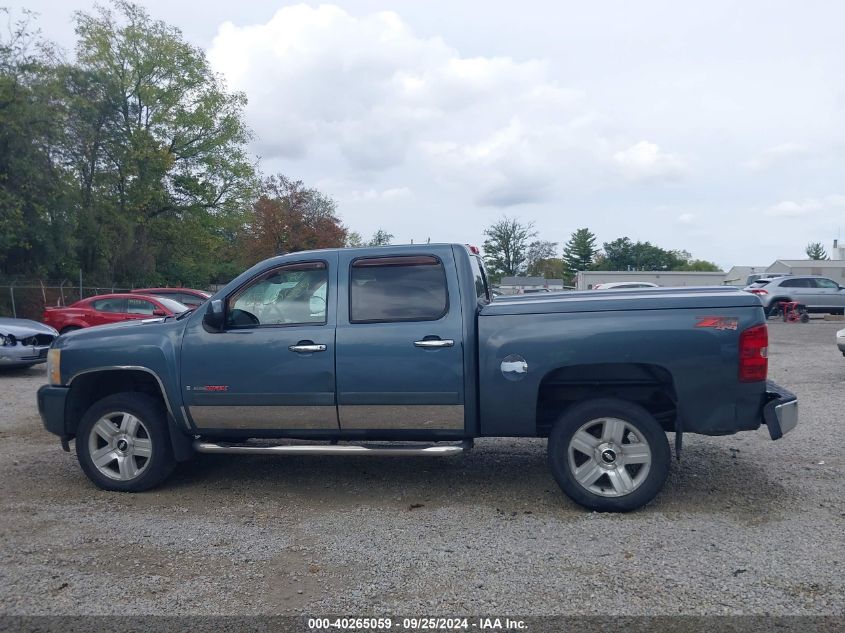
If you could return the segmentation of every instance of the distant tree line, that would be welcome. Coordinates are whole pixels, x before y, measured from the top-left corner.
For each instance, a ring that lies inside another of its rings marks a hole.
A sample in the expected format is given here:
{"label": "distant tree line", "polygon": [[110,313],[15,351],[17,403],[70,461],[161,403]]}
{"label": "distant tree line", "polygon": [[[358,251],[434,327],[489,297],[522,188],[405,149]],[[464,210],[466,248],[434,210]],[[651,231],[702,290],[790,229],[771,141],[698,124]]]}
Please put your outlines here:
{"label": "distant tree line", "polygon": [[72,279],[83,269],[88,283],[204,285],[225,280],[265,256],[302,249],[388,242],[394,237],[381,229],[368,242],[341,224],[334,200],[283,175],[263,176],[246,147],[253,135],[244,122],[245,94],[228,91],[221,77],[212,71],[202,50],[187,43],[178,29],[151,18],[142,7],[123,0],[74,15],[77,53],[71,62],[33,27],[33,14],[24,12],[16,18],[3,9],[7,28],[0,35],[0,275]]}
{"label": "distant tree line", "polygon": [[647,242],[633,242],[627,237],[622,237],[597,247],[595,235],[586,227],[574,231],[561,250],[557,242],[536,240],[537,234],[532,223],[504,217],[485,230],[484,254],[485,264],[492,279],[497,280],[505,276],[531,275],[562,279],[572,285],[577,272],[589,270],[706,271],[720,271],[716,264],[708,261],[695,259],[686,250],[667,250]]}

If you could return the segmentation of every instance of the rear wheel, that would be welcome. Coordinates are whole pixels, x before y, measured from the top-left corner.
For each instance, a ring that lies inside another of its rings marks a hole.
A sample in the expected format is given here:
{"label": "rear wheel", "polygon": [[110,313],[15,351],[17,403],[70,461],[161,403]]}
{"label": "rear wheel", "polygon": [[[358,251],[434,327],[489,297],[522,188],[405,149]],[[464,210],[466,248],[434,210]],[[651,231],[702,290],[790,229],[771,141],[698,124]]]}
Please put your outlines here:
{"label": "rear wheel", "polygon": [[146,490],[159,484],[172,472],[175,463],[167,425],[166,413],[160,402],[145,394],[126,392],[109,396],[95,403],[84,415],[77,430],[76,451],[81,467],[88,477],[99,487],[106,490],[133,492]]}
{"label": "rear wheel", "polygon": [[573,406],[555,424],[550,435],[548,448],[550,465],[555,479],[567,495],[582,506],[599,511],[628,511],[636,509],[651,501],[663,487],[668,473],[671,454],[665,432],[651,414],[636,404],[621,400],[608,398],[592,400]]}

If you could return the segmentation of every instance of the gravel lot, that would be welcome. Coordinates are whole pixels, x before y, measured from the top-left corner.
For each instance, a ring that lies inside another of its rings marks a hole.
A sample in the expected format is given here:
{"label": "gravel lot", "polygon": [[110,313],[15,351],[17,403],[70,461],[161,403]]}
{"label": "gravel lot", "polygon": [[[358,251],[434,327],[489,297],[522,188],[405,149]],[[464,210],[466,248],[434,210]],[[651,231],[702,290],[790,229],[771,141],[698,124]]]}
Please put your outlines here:
{"label": "gravel lot", "polygon": [[840,614],[845,612],[845,474],[842,437],[845,406],[845,360],[835,347],[833,334],[845,324],[814,319],[809,325],[771,323],[771,376],[801,397],[801,420],[796,431],[773,443],[765,430],[716,439],[687,435],[683,462],[674,466],[664,492],[646,509],[627,515],[601,515],[578,508],[561,493],[547,469],[544,440],[482,440],[469,455],[442,459],[200,456],[180,467],[166,485],[148,493],[134,495],[99,492],[80,472],[74,454],[62,453],[57,439],[43,430],[35,406],[35,389],[46,380],[44,367],[1,374],[0,450],[0,613],[9,614],[257,614],[523,614]]}

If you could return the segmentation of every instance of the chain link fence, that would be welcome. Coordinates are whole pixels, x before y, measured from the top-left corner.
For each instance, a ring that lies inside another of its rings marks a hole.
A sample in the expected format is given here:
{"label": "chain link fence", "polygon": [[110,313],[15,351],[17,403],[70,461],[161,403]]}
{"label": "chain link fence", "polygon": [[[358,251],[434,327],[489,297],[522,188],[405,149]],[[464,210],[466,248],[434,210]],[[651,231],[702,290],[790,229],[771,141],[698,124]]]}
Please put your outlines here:
{"label": "chain link fence", "polygon": [[38,280],[0,280],[0,316],[5,317],[25,318],[40,321],[45,306],[67,306],[83,298],[102,294],[118,292],[128,292],[131,288],[116,285],[100,286],[81,286],[70,281],[54,282],[45,282]]}

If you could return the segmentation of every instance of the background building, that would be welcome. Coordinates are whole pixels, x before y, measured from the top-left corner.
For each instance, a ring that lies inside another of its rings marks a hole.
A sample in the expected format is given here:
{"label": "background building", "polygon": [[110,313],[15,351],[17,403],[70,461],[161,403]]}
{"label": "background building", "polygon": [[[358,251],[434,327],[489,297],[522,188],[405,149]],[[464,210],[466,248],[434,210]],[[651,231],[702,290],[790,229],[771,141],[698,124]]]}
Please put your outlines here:
{"label": "background building", "polygon": [[712,286],[722,285],[726,276],[724,272],[667,271],[583,271],[577,273],[576,286],[578,290],[592,289],[595,285],[600,283],[634,281],[654,283],[662,287],[685,286]]}
{"label": "background building", "polygon": [[794,275],[820,275],[831,279],[841,285],[845,285],[845,260],[837,259],[830,260],[777,260],[765,270],[766,272],[773,273],[780,273]]}
{"label": "background building", "polygon": [[502,294],[519,294],[527,290],[532,291],[536,291],[544,289],[551,291],[560,291],[564,290],[563,279],[547,279],[543,277],[503,277],[501,281],[498,285],[498,288]]}

